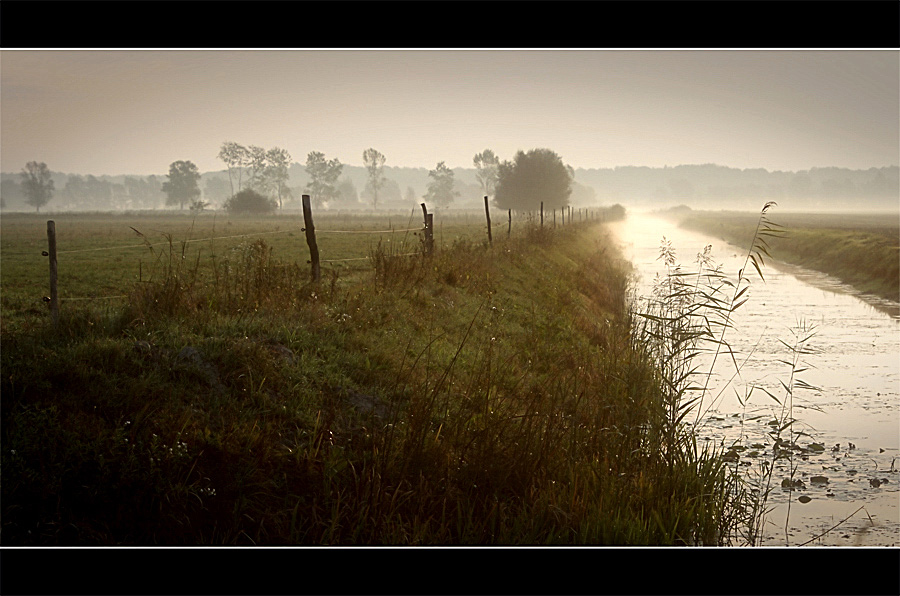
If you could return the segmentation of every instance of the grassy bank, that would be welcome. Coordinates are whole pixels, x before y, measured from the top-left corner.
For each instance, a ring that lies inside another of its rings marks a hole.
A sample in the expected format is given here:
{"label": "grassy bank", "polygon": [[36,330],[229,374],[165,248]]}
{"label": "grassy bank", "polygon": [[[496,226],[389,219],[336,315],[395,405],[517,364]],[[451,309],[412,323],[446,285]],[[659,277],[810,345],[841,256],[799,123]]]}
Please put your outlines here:
{"label": "grassy bank", "polygon": [[[897,214],[820,214],[778,213],[777,221],[784,229],[784,236],[768,238],[769,252],[775,259],[823,272],[851,285],[860,291],[900,302],[900,221]],[[752,213],[718,212],[690,212],[681,219],[681,226],[716,236],[739,246],[746,246],[756,227],[757,215]]]}
{"label": "grassy bank", "polygon": [[556,228],[528,220],[486,242],[483,222],[449,217],[435,230],[436,254],[424,256],[417,231],[369,235],[326,233],[415,227],[371,218],[318,221],[324,262],[322,282],[311,284],[300,224],[276,218],[265,220],[132,220],[95,216],[65,222],[58,218],[61,256],[61,317],[58,329],[51,328],[41,297],[46,276],[42,218],[3,219],[2,330],[2,544],[442,545],[447,544],[719,544],[729,542],[742,518],[740,490],[723,460],[672,428],[664,381],[649,354],[637,345],[625,299],[628,272],[598,220]]}

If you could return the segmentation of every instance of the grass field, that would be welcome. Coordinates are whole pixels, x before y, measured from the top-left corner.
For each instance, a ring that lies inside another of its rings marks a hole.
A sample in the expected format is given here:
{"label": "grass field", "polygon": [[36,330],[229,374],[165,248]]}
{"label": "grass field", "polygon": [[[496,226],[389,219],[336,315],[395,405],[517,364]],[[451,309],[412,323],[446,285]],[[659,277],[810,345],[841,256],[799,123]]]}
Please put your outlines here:
{"label": "grass field", "polygon": [[315,218],[323,269],[321,282],[312,284],[302,219],[289,216],[238,220],[215,216],[55,215],[59,253],[60,323],[53,328],[42,297],[47,294],[46,216],[3,215],[0,319],[2,380],[2,538],[4,545],[551,544],[724,544],[746,520],[742,490],[720,456],[672,425],[661,372],[635,336],[625,298],[629,271],[603,230],[602,216],[560,227],[517,216],[507,238],[507,220],[500,217],[489,246],[482,213],[436,216],[434,255],[422,255],[420,212],[407,216],[320,215]]}
{"label": "grass field", "polygon": [[[769,254],[776,259],[823,272],[837,278],[864,293],[870,293],[896,302],[900,301],[900,216],[897,212],[872,214],[855,213],[827,214],[801,213],[776,213],[771,218],[784,229],[781,237],[767,238]],[[714,235],[739,246],[745,246],[753,234],[758,216],[754,213],[722,212],[690,212],[681,219],[681,226]]]}

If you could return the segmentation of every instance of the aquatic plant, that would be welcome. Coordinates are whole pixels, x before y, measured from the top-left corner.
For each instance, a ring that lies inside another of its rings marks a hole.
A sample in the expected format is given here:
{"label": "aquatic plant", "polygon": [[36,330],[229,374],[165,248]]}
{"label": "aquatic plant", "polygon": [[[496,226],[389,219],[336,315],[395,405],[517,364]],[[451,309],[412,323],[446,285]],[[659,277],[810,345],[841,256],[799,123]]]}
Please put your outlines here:
{"label": "aquatic plant", "polygon": [[[763,269],[769,254],[767,239],[784,235],[783,227],[769,220],[768,212],[777,203],[767,202],[762,209],[742,265],[733,280],[713,261],[710,244],[696,256],[695,269],[687,270],[679,264],[675,250],[670,241],[663,237],[658,258],[664,263],[666,273],[656,278],[651,294],[644,303],[636,306],[634,340],[636,349],[644,349],[657,366],[667,420],[661,443],[669,462],[696,439],[696,434],[709,420],[708,414],[719,402],[752,354],[741,356],[730,344],[727,335],[733,324],[734,314],[748,301],[752,270],[765,282]],[[784,362],[791,366],[788,382],[781,382],[786,394],[780,399],[762,387],[751,388],[745,399],[756,389],[763,390],[782,407],[773,429],[774,458],[793,457],[793,450],[782,448],[781,432],[789,431],[793,423],[794,391],[809,387],[797,375],[804,370],[797,358],[810,353],[808,343],[813,331],[801,323],[794,343],[781,342],[793,356]],[[744,513],[742,523],[744,539],[750,544],[757,544],[766,511],[766,503],[771,490],[771,477],[775,466],[773,461],[763,471],[760,482],[751,485],[742,480],[733,484],[730,496],[736,509]],[[722,357],[730,358],[730,372],[717,387],[713,388],[712,377],[722,372],[716,366]],[[716,456],[729,463],[737,461],[737,452],[734,445]]]}

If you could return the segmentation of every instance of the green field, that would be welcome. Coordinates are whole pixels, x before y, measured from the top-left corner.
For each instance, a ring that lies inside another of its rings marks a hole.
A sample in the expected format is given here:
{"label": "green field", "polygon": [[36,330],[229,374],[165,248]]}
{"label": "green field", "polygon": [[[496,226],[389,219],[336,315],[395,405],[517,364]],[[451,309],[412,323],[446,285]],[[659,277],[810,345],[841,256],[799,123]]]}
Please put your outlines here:
{"label": "green field", "polygon": [[[825,214],[805,213],[783,213],[773,210],[769,220],[779,225],[783,233],[777,237],[767,237],[768,251],[772,258],[826,273],[854,287],[862,292],[876,295],[896,302],[900,301],[900,216],[896,213],[829,213]],[[721,212],[701,212],[681,214],[681,226],[714,235],[738,246],[746,246],[754,232],[758,218],[757,213]]]}
{"label": "green field", "polygon": [[58,236],[60,322],[53,327],[43,297],[48,294],[47,216],[3,215],[0,318],[2,381],[2,537],[4,545],[720,544],[730,543],[746,520],[742,490],[716,451],[702,448],[676,425],[660,371],[634,334],[625,299],[629,271],[604,231],[603,212],[559,228],[530,217],[499,218],[489,245],[482,212],[435,217],[435,254],[422,254],[421,215],[323,214],[315,218],[322,263],[322,281],[313,284],[301,217],[241,219],[218,216],[63,214],[53,216]]}

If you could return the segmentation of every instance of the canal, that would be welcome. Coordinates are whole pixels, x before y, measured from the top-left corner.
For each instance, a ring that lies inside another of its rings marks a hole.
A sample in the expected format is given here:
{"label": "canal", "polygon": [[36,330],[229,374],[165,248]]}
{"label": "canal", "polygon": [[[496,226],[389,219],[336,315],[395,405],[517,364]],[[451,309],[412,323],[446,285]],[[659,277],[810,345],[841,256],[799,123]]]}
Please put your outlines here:
{"label": "canal", "polygon": [[[766,259],[761,278],[750,264],[748,300],[735,312],[725,338],[735,356],[717,357],[699,420],[689,417],[702,441],[711,441],[734,456],[731,465],[748,479],[762,480],[767,466],[772,469],[765,521],[759,546],[895,546],[900,544],[900,305],[859,294],[826,275]],[[679,228],[675,222],[647,213],[629,213],[626,220],[608,225],[634,269],[634,308],[640,311],[658,277],[666,275],[665,263],[659,258],[662,241],[668,241],[685,271],[697,271],[697,255],[710,245],[709,256],[733,282],[746,263],[748,247],[738,247],[700,233]],[[790,415],[796,422],[781,434],[793,451],[792,457],[774,460],[774,421],[783,415],[787,387],[793,387]],[[798,333],[809,333],[808,353],[802,355],[802,370],[792,378],[791,351]],[[705,377],[714,359],[706,357],[699,369]],[[777,223],[777,213],[768,216]]]}

